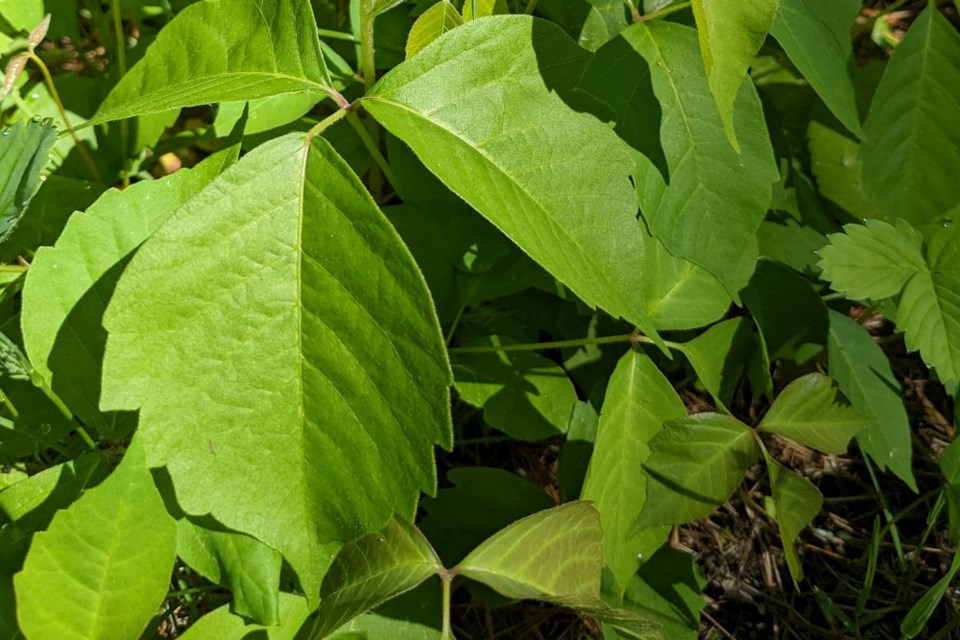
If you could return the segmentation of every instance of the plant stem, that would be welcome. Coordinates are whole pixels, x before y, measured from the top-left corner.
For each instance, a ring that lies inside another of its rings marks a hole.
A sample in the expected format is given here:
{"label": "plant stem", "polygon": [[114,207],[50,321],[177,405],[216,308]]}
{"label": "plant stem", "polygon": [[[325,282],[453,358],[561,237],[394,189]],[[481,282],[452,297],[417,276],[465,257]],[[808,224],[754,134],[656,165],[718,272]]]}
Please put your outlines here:
{"label": "plant stem", "polygon": [[525,8],[524,13],[526,15],[532,15],[533,11],[535,10],[539,0],[529,0]]}
{"label": "plant stem", "polygon": [[92,178],[98,183],[103,184],[103,181],[90,154],[83,142],[80,140],[70,122],[55,84],[47,66],[35,53],[31,53],[29,57],[40,69],[52,97],[65,126],[73,140],[90,173]]}
{"label": "plant stem", "polygon": [[639,22],[647,22],[653,20],[660,19],[690,7],[692,3],[689,0],[675,5],[669,6],[639,17]]}
{"label": "plant stem", "polygon": [[[360,68],[366,93],[376,83],[375,49],[375,37],[373,7],[373,0],[361,0],[361,24],[360,29],[361,63]],[[370,167],[368,176],[370,191],[376,201],[380,200],[383,188],[381,170],[374,157],[374,164]],[[368,117],[366,121],[366,126],[370,139],[376,143],[372,146],[379,148],[380,132],[376,121]]]}
{"label": "plant stem", "polygon": [[356,114],[352,114],[348,117],[348,121],[355,130],[376,164],[390,183],[395,185],[395,180],[393,172],[386,159],[381,152],[377,143],[371,136],[369,131]]}
{"label": "plant stem", "polygon": [[884,516],[887,521],[890,534],[901,568],[906,567],[906,562],[896,522],[877,479],[875,472],[868,456],[864,455],[863,460],[875,489]]}
{"label": "plant stem", "polygon": [[327,128],[349,114],[353,107],[349,106],[347,107],[341,108],[336,111],[322,120],[316,125],[310,129],[307,135],[308,141],[312,141],[317,136],[323,132]]}
{"label": "plant stem", "polygon": [[[114,33],[117,45],[117,57],[120,80],[127,74],[126,45],[126,39],[124,34],[120,10],[119,0],[112,0],[112,8]],[[124,189],[130,185],[129,138],[129,119],[121,119],[120,124],[121,146],[123,157],[122,182]]]}
{"label": "plant stem", "polygon": [[[451,353],[490,353],[506,351],[520,351],[553,349],[593,345],[612,344],[628,342],[637,343],[656,344],[653,340],[645,336],[634,333],[612,336],[566,340],[562,341],[472,347],[455,347],[447,350]],[[682,345],[668,341],[664,341],[667,347],[678,350],[682,350]]]}
{"label": "plant stem", "polygon": [[442,569],[439,573],[442,584],[442,640],[455,640],[452,632],[451,621],[451,584],[454,576],[446,569]]}
{"label": "plant stem", "polygon": [[624,0],[624,1],[630,11],[632,23],[640,22],[642,17],[638,9],[636,4],[631,0]]}
{"label": "plant stem", "polygon": [[325,29],[318,29],[318,35],[322,37],[350,42],[355,44],[359,44],[359,41],[351,34],[343,32]]}

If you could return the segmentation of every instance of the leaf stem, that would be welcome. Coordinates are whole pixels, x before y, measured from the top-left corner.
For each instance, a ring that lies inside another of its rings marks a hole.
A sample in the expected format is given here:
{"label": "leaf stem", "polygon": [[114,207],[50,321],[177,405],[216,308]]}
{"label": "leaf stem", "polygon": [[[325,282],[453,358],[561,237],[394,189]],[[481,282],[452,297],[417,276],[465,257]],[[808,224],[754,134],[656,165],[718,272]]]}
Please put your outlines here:
{"label": "leaf stem", "polygon": [[[455,347],[447,349],[451,353],[491,353],[507,351],[521,351],[554,349],[595,345],[623,343],[632,343],[657,344],[652,339],[636,333],[621,335],[547,342],[487,346],[465,347]],[[677,350],[683,350],[683,345],[674,342],[664,341],[667,347]]]}
{"label": "leaf stem", "polygon": [[[373,12],[373,0],[360,0],[361,15],[360,34],[361,62],[361,70],[365,91],[368,92],[376,82],[374,13]],[[381,170],[375,156],[374,163],[370,168],[368,178],[370,190],[375,200],[379,201],[383,189]],[[380,133],[378,123],[371,118],[366,118],[366,128],[372,141],[377,142],[373,146],[379,148]]]}
{"label": "leaf stem", "polygon": [[639,17],[639,22],[646,22],[658,19],[660,19],[690,7],[692,3],[691,0],[657,10]]}
{"label": "leaf stem", "polygon": [[317,31],[319,36],[322,37],[350,42],[355,44],[359,44],[359,41],[351,34],[339,31],[324,29],[318,29]]}
{"label": "leaf stem", "polygon": [[386,159],[380,151],[379,146],[370,134],[370,132],[356,114],[350,114],[348,121],[355,130],[376,164],[388,181],[392,184],[396,184],[394,174]]}
{"label": "leaf stem", "polygon": [[77,135],[75,130],[71,124],[58,91],[48,68],[41,58],[34,53],[30,53],[29,58],[39,67],[63,122],[74,142],[90,173],[92,178],[98,183],[103,184],[103,180],[98,171],[92,157],[84,144]]}
{"label": "leaf stem", "polygon": [[[115,38],[117,45],[117,57],[120,80],[127,74],[126,40],[123,28],[119,0],[112,0],[113,25]],[[130,186],[130,175],[129,120],[125,118],[120,121],[121,150],[123,155],[122,184],[124,188]]]}
{"label": "leaf stem", "polygon": [[346,116],[352,111],[354,107],[352,104],[348,104],[346,107],[342,107],[322,120],[316,125],[310,129],[307,135],[308,141],[312,141],[315,137],[319,135],[327,128]]}
{"label": "leaf stem", "polygon": [[624,1],[630,11],[632,23],[636,23],[641,21],[642,17],[638,9],[636,4],[631,0],[624,0]]}
{"label": "leaf stem", "polygon": [[532,15],[538,3],[538,0],[528,0],[527,4],[524,11],[524,15]]}
{"label": "leaf stem", "polygon": [[442,583],[442,640],[455,640],[452,632],[451,621],[451,586],[454,576],[447,569],[442,569],[438,572]]}

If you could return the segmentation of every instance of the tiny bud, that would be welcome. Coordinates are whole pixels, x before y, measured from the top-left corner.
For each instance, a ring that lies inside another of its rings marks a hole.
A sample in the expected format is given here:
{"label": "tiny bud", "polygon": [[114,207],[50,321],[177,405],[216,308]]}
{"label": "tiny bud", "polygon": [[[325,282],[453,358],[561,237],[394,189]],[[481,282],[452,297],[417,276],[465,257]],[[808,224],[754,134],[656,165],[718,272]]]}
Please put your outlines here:
{"label": "tiny bud", "polygon": [[0,100],[3,100],[13,89],[20,74],[23,70],[25,66],[30,54],[26,53],[22,53],[11,59],[6,67],[3,84],[2,91],[0,91]]}
{"label": "tiny bud", "polygon": [[28,39],[28,49],[31,54],[37,45],[41,43],[46,36],[50,25],[51,18],[51,14],[47,14],[41,22],[31,33]]}

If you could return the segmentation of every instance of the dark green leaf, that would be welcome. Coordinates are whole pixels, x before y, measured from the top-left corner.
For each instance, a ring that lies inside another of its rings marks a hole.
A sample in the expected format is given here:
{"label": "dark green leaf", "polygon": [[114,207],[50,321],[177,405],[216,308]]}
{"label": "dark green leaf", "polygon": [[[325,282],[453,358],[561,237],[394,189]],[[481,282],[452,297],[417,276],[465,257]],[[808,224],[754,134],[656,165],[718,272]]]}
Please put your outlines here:
{"label": "dark green leaf", "polygon": [[40,183],[41,173],[48,163],[48,155],[56,139],[56,130],[51,121],[38,122],[21,120],[11,127],[0,132],[0,241],[5,240],[20,220],[26,210]]}
{"label": "dark green leaf", "polygon": [[810,481],[792,472],[775,460],[766,455],[766,462],[770,479],[774,516],[777,522],[781,540],[789,571],[795,582],[799,582],[803,577],[802,567],[794,545],[799,534],[821,510],[823,501],[822,495]]}

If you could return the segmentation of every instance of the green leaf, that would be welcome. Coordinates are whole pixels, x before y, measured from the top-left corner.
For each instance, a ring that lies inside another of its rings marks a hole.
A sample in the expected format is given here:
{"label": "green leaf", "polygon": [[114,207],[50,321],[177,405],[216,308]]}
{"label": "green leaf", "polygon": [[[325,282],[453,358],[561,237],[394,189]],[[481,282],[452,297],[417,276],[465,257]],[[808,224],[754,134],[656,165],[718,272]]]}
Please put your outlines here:
{"label": "green leaf", "polygon": [[895,50],[873,99],[865,125],[866,139],[862,147],[864,187],[876,200],[885,214],[891,218],[904,218],[917,227],[937,218],[960,202],[960,157],[952,151],[960,146],[960,120],[952,115],[960,112],[960,94],[955,90],[960,84],[960,34],[935,7],[929,7],[921,13]]}
{"label": "green leaf", "polygon": [[863,225],[851,224],[844,226],[844,234],[830,234],[829,244],[822,248],[820,265],[825,279],[831,282],[831,287],[853,299],[871,299],[878,300],[899,294],[916,272],[928,270],[923,252],[923,237],[904,221],[898,221],[896,226],[877,220],[866,220]]}
{"label": "green leaf", "polygon": [[441,629],[442,603],[440,581],[427,581],[418,588],[385,603],[372,612],[359,616],[342,627],[330,637],[334,640],[378,640],[382,638],[392,640],[443,640]]}
{"label": "green leaf", "polygon": [[821,510],[823,502],[822,496],[816,487],[808,480],[792,472],[775,460],[765,455],[770,481],[774,513],[789,571],[795,582],[799,582],[803,577],[802,567],[794,545],[799,534]]}
{"label": "green leaf", "polygon": [[939,605],[960,567],[960,553],[956,553],[946,574],[918,600],[906,615],[901,623],[900,628],[904,638],[913,638],[920,634]]}
{"label": "green leaf", "polygon": [[464,19],[455,7],[446,0],[440,0],[419,16],[411,28],[406,45],[406,58],[410,59],[428,45],[445,33],[454,29],[464,24]]}
{"label": "green leaf", "polygon": [[734,119],[734,104],[750,66],[774,23],[781,0],[693,0],[692,6],[698,30],[701,52],[709,86],[717,104],[725,132],[731,144],[738,150],[739,127],[735,128]]}
{"label": "green leaf", "polygon": [[809,281],[784,265],[768,260],[761,260],[748,286],[742,293],[742,299],[760,331],[762,349],[767,365],[773,359],[790,359],[802,363],[812,355],[811,351],[818,353],[826,342],[828,323],[825,305]]}
{"label": "green leaf", "polygon": [[43,0],[0,0],[0,17],[11,25],[15,31],[29,31],[35,27],[44,18],[44,7]]}
{"label": "green leaf", "polygon": [[654,91],[663,111],[660,136],[669,170],[668,180],[651,161],[637,163],[636,177],[642,212],[654,236],[661,240],[672,254],[688,259],[706,269],[722,283],[732,297],[748,282],[758,254],[757,231],[770,202],[772,183],[779,178],[763,117],[760,101],[751,82],[744,82],[732,113],[742,150],[739,156],[726,140],[720,115],[712,100],[697,52],[694,30],[679,24],[657,21],[633,26],[622,34],[648,62]]}
{"label": "green leaf", "polygon": [[47,164],[49,152],[56,140],[56,129],[50,120],[41,123],[21,120],[11,127],[0,132],[0,242],[4,241],[18,223],[26,210],[40,183],[41,173]]}
{"label": "green leaf", "polygon": [[213,582],[227,587],[233,596],[230,606],[232,612],[261,624],[274,625],[280,623],[279,590],[282,558],[278,552],[256,539],[241,533],[205,526],[208,519],[200,519],[196,522],[184,517],[177,520],[177,555],[185,564]]}
{"label": "green leaf", "polygon": [[683,344],[680,349],[688,359],[698,378],[720,407],[727,409],[745,368],[753,341],[752,324],[747,316],[739,316],[714,325],[698,337]]}
{"label": "green leaf", "polygon": [[127,413],[104,414],[99,407],[101,391],[101,363],[107,336],[102,327],[102,318],[117,282],[132,254],[177,208],[194,196],[217,175],[225,163],[235,157],[236,151],[217,154],[193,169],[180,171],[161,180],[140,182],[123,191],[109,190],[85,212],[71,217],[54,247],[44,247],[38,250],[24,286],[22,324],[26,350],[37,371],[85,424],[92,425],[105,437],[121,437],[136,425],[135,415]]}
{"label": "green leaf", "polygon": [[167,513],[145,463],[144,453],[138,442],[133,444],[117,469],[99,486],[86,492],[77,502],[55,515],[48,529],[35,535],[22,570],[14,577],[19,623],[25,634],[33,640],[73,638],[105,639],[138,637],[152,618],[165,597],[175,556],[175,524]]}
{"label": "green leaf", "polygon": [[651,529],[637,533],[632,528],[643,507],[646,497],[646,477],[641,466],[650,454],[649,442],[661,429],[664,422],[686,416],[685,407],[669,382],[645,353],[632,349],[622,357],[610,379],[605,396],[593,454],[581,496],[583,500],[592,500],[600,514],[603,531],[603,548],[605,564],[611,569],[618,584],[618,599],[644,559],[649,557],[665,540],[669,530],[665,528]]}
{"label": "green leaf", "polygon": [[863,166],[858,142],[841,131],[842,126],[827,114],[831,122],[825,123],[815,119],[810,122],[807,131],[807,135],[811,157],[811,170],[816,179],[820,194],[857,218],[873,218],[881,216],[879,207],[873,198],[863,188]]}
{"label": "green leaf", "polygon": [[799,443],[827,453],[842,454],[846,452],[850,439],[869,424],[869,418],[856,410],[834,385],[829,377],[816,373],[812,373],[796,379],[779,394],[759,425],[761,430],[782,435],[792,439]]}
{"label": "green leaf", "polygon": [[927,269],[917,272],[908,282],[899,301],[896,323],[905,334],[905,341],[909,350],[918,350],[926,364],[935,370],[941,381],[948,384],[956,384],[960,379],[960,224],[954,222],[951,227],[938,229],[930,238],[927,249]]}
{"label": "green leaf", "polygon": [[670,525],[684,523],[709,515],[729,497],[739,484],[746,470],[757,461],[758,451],[751,429],[733,417],[712,413],[701,413],[666,423],[662,431],[650,441],[652,452],[644,466],[647,477],[647,499],[634,528],[640,530],[659,525]]}
{"label": "green leaf", "polygon": [[582,596],[599,600],[601,575],[603,564],[602,531],[599,513],[589,502],[573,502],[526,517],[512,524],[482,543],[451,571],[454,575],[461,575],[487,585],[509,598],[549,600]]}
{"label": "green leaf", "polygon": [[942,451],[939,462],[939,466],[945,480],[944,487],[949,523],[949,535],[951,540],[956,541],[960,538],[960,440],[955,439]]}
{"label": "green leaf", "polygon": [[705,605],[702,589],[707,583],[700,574],[694,555],[683,553],[665,545],[643,564],[637,574],[630,580],[623,598],[623,607],[660,623],[664,639],[670,640],[696,640],[701,611]]}
{"label": "green leaf", "polygon": [[161,30],[145,55],[113,89],[104,101],[91,124],[209,103],[251,100],[283,93],[300,92],[327,94],[332,83],[324,63],[310,2],[306,0],[204,0],[186,8]]}
{"label": "green leaf", "polygon": [[483,467],[451,468],[446,477],[455,486],[438,490],[436,498],[422,498],[421,505],[428,513],[417,525],[428,539],[446,566],[451,566],[466,556],[472,549],[504,527],[519,519],[551,507],[554,503],[541,487],[513,473],[502,469]]}
{"label": "green leaf", "polygon": [[830,376],[838,383],[840,389],[858,411],[869,418],[867,426],[856,435],[857,443],[881,468],[890,470],[916,491],[917,485],[912,471],[911,454],[911,428],[903,402],[900,385],[892,372],[890,363],[885,354],[864,329],[850,318],[830,310],[828,351]]}
{"label": "green leaf", "polygon": [[254,637],[260,640],[293,640],[300,636],[300,632],[312,610],[309,606],[306,598],[288,593],[281,593],[279,602],[280,622],[279,626],[265,626],[258,624],[250,624],[248,620],[234,613],[225,605],[205,615],[191,625],[180,638],[184,640],[242,640]]}
{"label": "green leaf", "polygon": [[[103,320],[108,333],[101,404],[107,410],[140,409],[140,428],[150,466],[167,465],[181,509],[192,515],[210,514],[227,527],[253,536],[280,551],[299,576],[307,597],[314,597],[339,543],[382,528],[393,513],[412,519],[419,491],[433,492],[436,483],[432,444],[450,445],[449,368],[427,288],[412,259],[359,180],[325,141],[292,133],[255,148],[182,207],[141,246],[124,273]],[[250,477],[258,478],[257,491],[250,491]]]}
{"label": "green leaf", "polygon": [[810,83],[829,109],[846,128],[858,137],[862,137],[853,84],[848,69],[852,62],[851,27],[861,8],[860,0],[838,0],[825,4],[810,0],[779,0],[780,7],[770,33],[775,37],[796,67]]}
{"label": "green leaf", "polygon": [[343,547],[324,579],[320,595],[321,602],[314,631],[315,637],[324,638],[353,618],[396,596],[411,590],[443,568],[438,557],[425,538],[413,525],[392,519],[386,528]]}
{"label": "green leaf", "polygon": [[488,17],[494,15],[510,13],[506,0],[465,0],[463,4],[463,21],[469,21],[477,18]]}
{"label": "green leaf", "polygon": [[363,101],[368,111],[392,133],[406,142],[423,162],[443,182],[497,226],[523,250],[588,304],[639,325],[648,335],[654,332],[638,292],[642,291],[641,231],[635,218],[636,202],[629,178],[634,161],[613,132],[590,116],[573,112],[559,94],[571,89],[590,57],[554,25],[525,16],[496,16],[467,23],[387,74]]}
{"label": "green leaf", "polygon": [[[559,365],[531,351],[516,350],[487,353],[456,353],[452,360],[457,392],[462,400],[484,410],[484,420],[491,426],[519,439],[533,441],[551,437],[566,432],[577,394],[573,384]],[[498,346],[512,342],[492,335],[483,345]]]}

